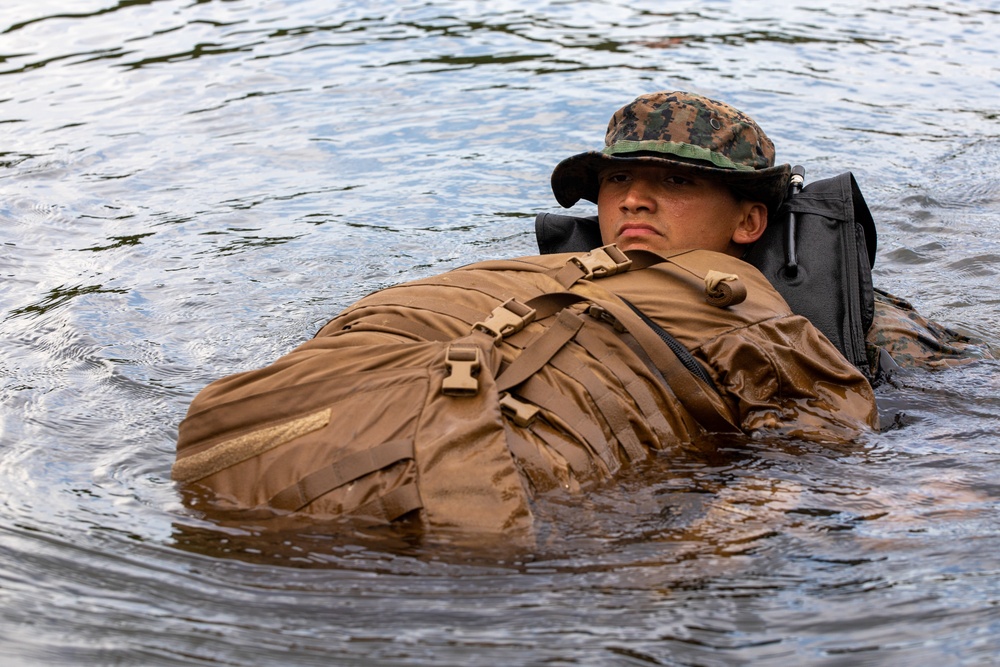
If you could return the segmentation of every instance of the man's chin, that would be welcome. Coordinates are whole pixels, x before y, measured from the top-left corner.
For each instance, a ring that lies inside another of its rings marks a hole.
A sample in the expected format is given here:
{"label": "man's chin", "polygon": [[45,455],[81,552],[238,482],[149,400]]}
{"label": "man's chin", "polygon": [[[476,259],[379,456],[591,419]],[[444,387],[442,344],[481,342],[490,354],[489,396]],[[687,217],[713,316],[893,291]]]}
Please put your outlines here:
{"label": "man's chin", "polygon": [[657,243],[654,239],[650,239],[638,237],[624,237],[616,240],[616,244],[620,250],[624,251],[637,250],[642,250],[660,253],[666,252],[670,250],[665,243]]}

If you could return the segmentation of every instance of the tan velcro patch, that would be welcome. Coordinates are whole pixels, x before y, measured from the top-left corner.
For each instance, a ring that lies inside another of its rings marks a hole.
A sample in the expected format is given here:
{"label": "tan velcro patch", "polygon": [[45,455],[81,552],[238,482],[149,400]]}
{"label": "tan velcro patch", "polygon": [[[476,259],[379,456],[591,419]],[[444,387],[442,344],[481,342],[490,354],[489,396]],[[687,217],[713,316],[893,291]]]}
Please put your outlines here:
{"label": "tan velcro patch", "polygon": [[332,412],[329,407],[293,420],[244,434],[222,442],[204,451],[176,461],[172,469],[172,479],[184,483],[196,481],[261,454],[297,438],[324,427],[328,424]]}

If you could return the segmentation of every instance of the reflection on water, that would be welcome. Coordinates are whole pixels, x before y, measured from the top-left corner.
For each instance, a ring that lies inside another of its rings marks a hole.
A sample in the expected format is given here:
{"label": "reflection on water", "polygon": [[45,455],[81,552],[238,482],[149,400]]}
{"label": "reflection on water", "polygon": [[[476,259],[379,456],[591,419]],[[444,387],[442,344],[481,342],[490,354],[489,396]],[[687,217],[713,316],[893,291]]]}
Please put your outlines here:
{"label": "reflection on water", "polygon": [[306,338],[341,308],[372,290],[481,259],[532,254],[534,213],[555,208],[547,178],[560,158],[598,145],[610,113],[641,91],[690,88],[750,110],[776,142],[779,160],[804,164],[810,179],[853,170],[880,227],[876,285],[909,299],[926,314],[1000,345],[995,275],[998,271],[997,8],[986,2],[766,5],[755,3],[475,2],[455,0],[419,4],[211,1],[14,0],[0,18],[0,570],[0,656],[9,664],[790,664],[984,664],[1000,649],[998,602],[1000,381],[993,361],[939,372],[913,372],[881,390],[880,409],[892,430],[837,451],[792,441],[726,442],[716,451],[657,458],[583,497],[546,496],[538,501],[539,531],[533,546],[445,538],[431,544],[410,527],[302,525],[273,528],[208,520],[184,509],[169,477],[177,425],[195,392],[216,377],[264,365]]}

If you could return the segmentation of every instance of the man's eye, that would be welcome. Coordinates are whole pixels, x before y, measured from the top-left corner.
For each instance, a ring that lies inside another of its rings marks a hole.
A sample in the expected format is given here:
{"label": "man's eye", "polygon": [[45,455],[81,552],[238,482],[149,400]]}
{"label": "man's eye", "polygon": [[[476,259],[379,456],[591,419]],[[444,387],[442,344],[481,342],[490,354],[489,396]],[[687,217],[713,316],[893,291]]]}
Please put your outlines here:
{"label": "man's eye", "polygon": [[682,185],[686,184],[691,183],[691,180],[683,176],[677,175],[670,175],[665,178],[664,182],[676,185]]}
{"label": "man's eye", "polygon": [[606,175],[604,181],[612,183],[622,183],[628,181],[628,175],[625,173],[617,172],[615,173],[611,173]]}

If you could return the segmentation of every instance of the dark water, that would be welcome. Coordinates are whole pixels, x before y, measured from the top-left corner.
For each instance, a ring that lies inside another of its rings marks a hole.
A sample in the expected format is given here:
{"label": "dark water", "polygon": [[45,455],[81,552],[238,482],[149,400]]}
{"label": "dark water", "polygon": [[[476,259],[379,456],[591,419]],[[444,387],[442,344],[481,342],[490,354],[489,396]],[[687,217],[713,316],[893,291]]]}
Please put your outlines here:
{"label": "dark water", "polygon": [[551,497],[540,506],[543,528],[538,546],[425,544],[412,535],[314,529],[267,537],[213,526],[186,511],[168,477],[177,425],[195,391],[219,376],[264,365],[308,337],[338,310],[369,291],[480,259],[533,253],[533,214],[557,208],[547,185],[552,167],[565,156],[599,145],[609,114],[641,92],[684,88],[728,101],[751,113],[776,141],[780,160],[804,164],[811,179],[853,170],[880,225],[876,284],[913,300],[922,312],[1000,345],[997,276],[1000,266],[1000,4],[993,2],[764,3],[714,2],[322,2],[318,0],[7,0],[0,15],[0,661],[3,665],[66,664],[290,665],[324,664],[778,665],[991,665],[1000,651],[1000,381],[996,362],[911,375],[879,397],[886,414],[903,410],[902,426],[838,452],[794,442],[754,442],[700,458],[653,461],[583,499]]}

